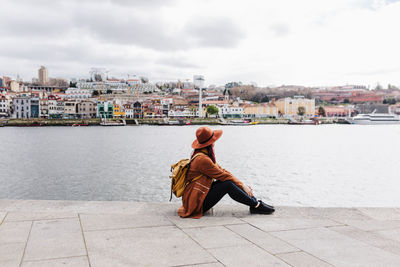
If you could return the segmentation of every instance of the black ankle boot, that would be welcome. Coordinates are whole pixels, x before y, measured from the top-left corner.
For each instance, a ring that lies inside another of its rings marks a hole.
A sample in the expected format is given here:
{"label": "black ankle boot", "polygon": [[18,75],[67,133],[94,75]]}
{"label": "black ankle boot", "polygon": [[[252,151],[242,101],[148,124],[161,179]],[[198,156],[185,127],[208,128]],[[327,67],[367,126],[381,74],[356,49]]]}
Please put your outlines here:
{"label": "black ankle boot", "polygon": [[260,200],[259,199],[260,205],[256,208],[254,207],[250,207],[250,213],[253,214],[271,214],[275,211],[274,207],[269,205],[265,203]]}

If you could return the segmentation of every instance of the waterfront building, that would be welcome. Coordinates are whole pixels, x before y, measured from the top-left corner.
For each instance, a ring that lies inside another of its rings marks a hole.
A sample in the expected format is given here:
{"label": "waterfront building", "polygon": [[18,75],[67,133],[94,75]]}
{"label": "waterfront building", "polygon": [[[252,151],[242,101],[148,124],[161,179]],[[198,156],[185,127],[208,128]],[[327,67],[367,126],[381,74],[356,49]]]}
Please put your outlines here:
{"label": "waterfront building", "polygon": [[218,106],[219,112],[219,116],[223,118],[242,118],[244,114],[243,110],[244,111],[243,107],[232,106],[228,104],[223,104],[225,105],[220,105]]}
{"label": "waterfront building", "polygon": [[124,104],[123,107],[125,114],[125,118],[134,118],[134,113],[133,104]]}
{"label": "waterfront building", "polygon": [[143,118],[143,116],[142,103],[138,101],[137,100],[134,104],[133,102],[133,113],[134,111],[133,117],[136,118]]}
{"label": "waterfront building", "polygon": [[75,119],[79,118],[79,109],[78,107],[79,101],[75,100],[65,100],[64,103],[63,118],[66,119]]}
{"label": "waterfront building", "polygon": [[68,88],[65,92],[65,98],[68,99],[87,99],[91,97],[93,91],[91,91],[88,89],[70,88]]}
{"label": "waterfront building", "polygon": [[49,83],[49,78],[47,68],[43,66],[42,65],[38,71],[38,80],[40,85],[48,85]]}
{"label": "waterfront building", "polygon": [[272,102],[270,103],[250,104],[244,104],[243,107],[243,116],[246,118],[267,118],[274,117],[274,118],[278,117],[278,107]]}
{"label": "waterfront building", "polygon": [[[324,106],[325,114],[326,117],[347,117],[354,113],[354,109],[350,107],[340,106]],[[315,115],[319,115],[319,107],[316,107],[315,111]]]}
{"label": "waterfront building", "polygon": [[110,101],[99,101],[97,104],[97,117],[100,118],[113,118],[113,103]]}
{"label": "waterfront building", "polygon": [[10,117],[11,113],[11,99],[6,95],[0,95],[0,117]]}
{"label": "waterfront building", "polygon": [[[198,117],[198,107],[196,106],[197,107],[191,106],[193,107],[176,108],[169,110],[168,116],[172,118],[191,118]],[[203,106],[203,114],[205,114],[205,109]]]}
{"label": "waterfront building", "polygon": [[172,98],[163,98],[162,100],[161,98],[162,114],[168,116],[168,113],[172,106],[174,102],[174,99]]}
{"label": "waterfront building", "polygon": [[39,99],[40,103],[39,107],[40,107],[39,113],[39,117],[42,118],[47,118],[49,117],[48,108],[48,97],[46,96],[44,96]]}
{"label": "waterfront building", "polygon": [[77,117],[81,119],[85,119],[96,118],[96,103],[94,100],[86,99],[78,102],[77,107],[78,111],[78,115]]}
{"label": "waterfront building", "polygon": [[63,117],[64,109],[64,101],[59,97],[55,95],[49,95],[48,98],[47,102],[48,106],[48,117],[51,119],[60,119]]}
{"label": "waterfront building", "polygon": [[289,97],[277,100],[275,103],[278,108],[278,113],[283,116],[286,117],[290,117],[297,116],[299,107],[303,107],[305,108],[305,112],[304,116],[311,117],[313,117],[315,113],[315,99],[307,99],[303,97],[305,96],[296,96],[293,98],[289,98]]}
{"label": "waterfront building", "polygon": [[113,106],[113,117],[116,118],[121,118],[125,117],[125,113],[124,111],[122,106],[121,108],[121,105],[114,103]]}
{"label": "waterfront building", "polygon": [[17,119],[24,118],[31,118],[31,114],[30,110],[31,106],[31,98],[29,93],[23,93],[18,95],[13,98],[13,104],[14,108],[12,117]]}

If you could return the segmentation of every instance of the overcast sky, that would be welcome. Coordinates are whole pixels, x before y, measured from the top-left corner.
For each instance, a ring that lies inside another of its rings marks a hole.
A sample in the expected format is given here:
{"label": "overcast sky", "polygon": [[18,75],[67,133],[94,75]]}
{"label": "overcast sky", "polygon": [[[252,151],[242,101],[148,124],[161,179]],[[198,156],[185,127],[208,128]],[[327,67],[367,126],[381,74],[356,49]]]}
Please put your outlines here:
{"label": "overcast sky", "polygon": [[47,66],[50,77],[87,78],[91,67],[103,67],[110,71],[108,75],[126,79],[128,74],[145,75],[152,81],[183,79],[192,79],[194,74],[203,74],[207,84],[223,84],[230,81],[255,82],[260,86],[290,84],[312,86],[321,85],[363,84],[372,86],[377,83],[400,85],[400,1],[388,0],[282,0],[276,1],[260,0],[56,0],[0,0],[0,74],[14,77],[18,74],[26,80],[37,77],[37,69],[42,65]]}

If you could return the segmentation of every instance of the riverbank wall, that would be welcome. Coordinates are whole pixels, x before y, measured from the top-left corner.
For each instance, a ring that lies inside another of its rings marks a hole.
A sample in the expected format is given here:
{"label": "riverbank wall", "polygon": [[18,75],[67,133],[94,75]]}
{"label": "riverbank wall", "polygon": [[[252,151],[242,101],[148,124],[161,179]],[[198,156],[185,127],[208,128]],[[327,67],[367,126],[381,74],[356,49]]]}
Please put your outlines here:
{"label": "riverbank wall", "polygon": [[400,208],[325,208],[303,207],[277,207],[274,215],[251,215],[247,207],[239,204],[233,205],[218,204],[200,219],[181,219],[176,212],[181,203],[106,202],[100,201],[58,201],[36,200],[0,200],[0,266],[185,266],[199,265],[206,266],[397,266],[400,261]]}
{"label": "riverbank wall", "polygon": [[[30,119],[0,119],[0,125],[12,127],[13,126],[17,127],[32,126],[100,126],[101,119],[97,118],[89,119],[46,119],[32,118]],[[128,126],[129,125],[156,125],[160,126],[167,125],[223,125],[219,119],[213,118],[192,118],[184,119],[179,122],[179,124],[177,120],[171,119],[171,121],[175,121],[177,123],[175,124],[168,123],[168,120],[161,118],[141,118],[137,119],[125,119]],[[288,124],[288,119],[278,118],[280,119],[267,118],[263,119],[252,119],[260,124],[268,124],[272,125],[277,124]],[[329,124],[336,123],[338,122],[331,119],[323,118],[319,120],[321,124]]]}

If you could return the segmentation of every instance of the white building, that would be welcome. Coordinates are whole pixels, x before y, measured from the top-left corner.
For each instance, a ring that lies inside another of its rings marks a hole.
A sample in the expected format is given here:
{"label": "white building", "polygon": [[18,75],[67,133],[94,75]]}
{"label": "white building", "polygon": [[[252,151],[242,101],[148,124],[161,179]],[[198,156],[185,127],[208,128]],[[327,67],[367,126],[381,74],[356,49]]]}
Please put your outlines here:
{"label": "white building", "polygon": [[91,97],[93,91],[92,91],[88,89],[70,88],[68,88],[65,92],[65,98],[68,99],[87,99]]}
{"label": "white building", "polygon": [[231,106],[227,104],[223,104],[225,105],[218,105],[219,112],[219,116],[225,118],[239,118],[243,117],[243,107],[241,107]]}
{"label": "white building", "polygon": [[19,119],[20,118],[30,118],[31,116],[30,108],[31,106],[31,99],[29,94],[22,94],[13,98],[13,104],[14,108],[12,117],[15,118]]}
{"label": "white building", "polygon": [[9,117],[11,114],[11,99],[6,95],[0,95],[0,117]]}
{"label": "white building", "polygon": [[198,115],[198,109],[189,108],[185,108],[183,109],[173,109],[169,110],[168,115],[168,117],[174,118],[177,117],[181,117],[190,118],[197,117]]}
{"label": "white building", "polygon": [[61,118],[63,117],[64,109],[64,101],[60,98],[57,97],[53,95],[49,95],[47,103],[48,107],[48,117],[51,118]]}

